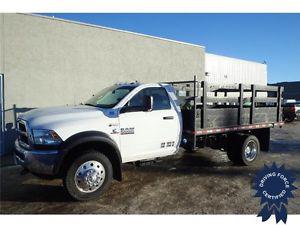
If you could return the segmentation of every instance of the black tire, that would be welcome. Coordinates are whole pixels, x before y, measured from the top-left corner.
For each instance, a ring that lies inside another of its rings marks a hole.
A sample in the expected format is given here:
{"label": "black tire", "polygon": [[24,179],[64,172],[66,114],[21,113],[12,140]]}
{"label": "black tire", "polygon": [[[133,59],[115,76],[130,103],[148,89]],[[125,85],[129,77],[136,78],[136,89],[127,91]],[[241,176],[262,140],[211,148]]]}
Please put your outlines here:
{"label": "black tire", "polygon": [[[68,168],[63,179],[63,182],[64,186],[68,193],[73,199],[81,201],[85,201],[95,199],[99,197],[110,185],[112,180],[113,174],[113,170],[112,165],[108,158],[106,156],[99,152],[91,150],[91,151],[86,152],[75,159]],[[86,162],[92,160],[101,163],[105,170],[105,175],[104,180],[102,184],[98,189],[93,192],[88,193],[84,192],[83,192],[77,188],[74,177],[77,170],[82,164]]]}
{"label": "black tire", "polygon": [[242,134],[235,134],[228,137],[227,154],[227,155],[230,161],[231,161],[235,164],[237,164],[239,163],[238,154],[240,147],[240,140],[244,138],[243,136],[245,136]]}
{"label": "black tire", "polygon": [[237,150],[232,148],[235,148],[232,146],[230,147],[229,147],[227,151],[227,155],[230,161],[236,164],[237,164],[238,161],[236,152]]}
{"label": "black tire", "polygon": [[[260,145],[259,141],[254,135],[236,134],[230,139],[229,140],[229,146],[227,152],[228,157],[234,164],[248,166],[254,163],[257,159],[260,153]],[[248,154],[246,153],[247,149],[248,145],[250,149],[253,148],[251,151],[252,154]]]}
{"label": "black tire", "polygon": [[284,121],[289,123],[294,121],[294,118],[290,117],[286,117],[284,120]]}
{"label": "black tire", "polygon": [[196,151],[196,150],[192,148],[194,147],[185,146],[183,147],[186,153],[195,153]]}

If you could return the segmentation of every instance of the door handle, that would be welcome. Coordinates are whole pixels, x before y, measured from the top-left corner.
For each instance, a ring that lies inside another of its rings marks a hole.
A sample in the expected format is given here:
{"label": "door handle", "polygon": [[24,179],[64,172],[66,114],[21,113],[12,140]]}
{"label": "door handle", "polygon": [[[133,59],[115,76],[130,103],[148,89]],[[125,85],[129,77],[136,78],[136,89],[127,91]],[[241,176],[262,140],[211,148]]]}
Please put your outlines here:
{"label": "door handle", "polygon": [[162,118],[165,120],[170,120],[174,119],[174,116],[166,116]]}

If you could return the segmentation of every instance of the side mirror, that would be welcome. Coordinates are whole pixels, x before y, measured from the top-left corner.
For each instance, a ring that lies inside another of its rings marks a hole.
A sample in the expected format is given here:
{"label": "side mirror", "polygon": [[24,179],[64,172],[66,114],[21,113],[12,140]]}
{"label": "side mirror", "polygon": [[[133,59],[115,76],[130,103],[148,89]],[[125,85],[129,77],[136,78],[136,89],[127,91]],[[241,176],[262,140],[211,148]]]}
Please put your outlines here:
{"label": "side mirror", "polygon": [[153,96],[146,96],[145,98],[146,104],[145,112],[146,111],[152,111],[153,109]]}

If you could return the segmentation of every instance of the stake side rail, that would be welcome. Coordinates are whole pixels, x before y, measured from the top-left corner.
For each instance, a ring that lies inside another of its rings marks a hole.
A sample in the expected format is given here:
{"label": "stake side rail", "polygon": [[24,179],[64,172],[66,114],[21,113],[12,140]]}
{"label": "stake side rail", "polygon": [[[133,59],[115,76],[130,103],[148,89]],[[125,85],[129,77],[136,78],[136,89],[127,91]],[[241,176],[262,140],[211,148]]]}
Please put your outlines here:
{"label": "stake side rail", "polygon": [[268,127],[283,126],[282,117],[282,99],[283,87],[258,85],[240,84],[210,84],[204,81],[198,82],[195,75],[194,80],[188,81],[184,81],[166,82],[173,86],[180,103],[183,117],[183,128],[184,132],[193,136],[193,146],[196,147],[196,136],[205,134],[244,130],[251,129],[256,129]]}

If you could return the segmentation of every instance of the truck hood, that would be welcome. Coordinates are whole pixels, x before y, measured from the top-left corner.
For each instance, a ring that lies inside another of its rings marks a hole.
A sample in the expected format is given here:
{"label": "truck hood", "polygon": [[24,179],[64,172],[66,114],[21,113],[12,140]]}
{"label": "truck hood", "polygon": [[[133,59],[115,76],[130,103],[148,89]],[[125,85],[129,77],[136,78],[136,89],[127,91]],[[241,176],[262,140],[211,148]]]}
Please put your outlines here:
{"label": "truck hood", "polygon": [[30,127],[34,129],[52,129],[58,126],[68,123],[79,123],[83,121],[81,120],[86,120],[93,119],[97,118],[98,120],[104,117],[106,117],[105,114],[113,114],[105,109],[101,109],[96,107],[80,105],[78,106],[70,106],[52,107],[35,109],[19,115],[19,119],[25,120]]}

